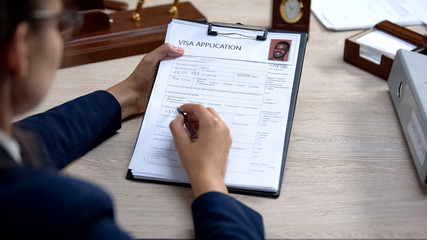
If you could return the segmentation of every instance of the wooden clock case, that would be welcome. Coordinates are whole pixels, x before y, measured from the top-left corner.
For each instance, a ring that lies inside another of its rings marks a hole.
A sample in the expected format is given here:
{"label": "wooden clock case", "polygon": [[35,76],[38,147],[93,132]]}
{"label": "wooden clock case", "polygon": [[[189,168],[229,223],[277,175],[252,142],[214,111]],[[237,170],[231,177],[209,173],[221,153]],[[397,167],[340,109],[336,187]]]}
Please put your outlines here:
{"label": "wooden clock case", "polygon": [[273,7],[272,12],[273,10],[272,19],[272,29],[288,30],[289,31],[303,32],[307,33],[309,32],[310,14],[310,6],[311,0],[299,0],[297,1],[302,2],[303,6],[302,10],[303,14],[300,20],[295,23],[289,23],[284,20],[281,15],[280,11],[281,11],[280,7],[283,0],[273,0]]}

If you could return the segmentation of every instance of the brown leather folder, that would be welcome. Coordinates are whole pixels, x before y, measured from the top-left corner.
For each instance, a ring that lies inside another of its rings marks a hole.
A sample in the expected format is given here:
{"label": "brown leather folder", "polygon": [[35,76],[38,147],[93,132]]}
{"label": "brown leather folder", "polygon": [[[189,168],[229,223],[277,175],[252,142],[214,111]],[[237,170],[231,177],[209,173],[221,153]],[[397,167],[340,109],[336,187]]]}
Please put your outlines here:
{"label": "brown leather folder", "polygon": [[379,30],[389,34],[416,46],[416,48],[412,51],[421,53],[427,56],[427,37],[401,26],[400,26],[388,21],[382,21],[374,26],[374,28],[357,34],[346,39],[344,49],[344,60],[347,62],[352,64],[373,74],[386,80],[388,79],[391,69],[393,63],[393,59],[387,56],[383,55],[381,56],[381,60],[379,65],[376,63],[365,58],[360,56],[360,44],[355,40],[375,30]]}

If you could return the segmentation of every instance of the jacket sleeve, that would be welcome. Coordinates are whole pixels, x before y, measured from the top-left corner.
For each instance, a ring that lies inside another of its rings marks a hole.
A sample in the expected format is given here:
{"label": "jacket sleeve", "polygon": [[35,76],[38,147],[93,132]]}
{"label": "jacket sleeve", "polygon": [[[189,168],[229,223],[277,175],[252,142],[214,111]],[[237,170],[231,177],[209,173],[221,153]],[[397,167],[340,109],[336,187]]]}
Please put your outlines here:
{"label": "jacket sleeve", "polygon": [[27,118],[15,123],[15,127],[34,133],[40,144],[41,151],[45,153],[47,160],[44,164],[47,167],[53,167],[61,169],[74,160],[80,157],[109,137],[113,135],[121,126],[121,107],[115,98],[109,93],[105,91],[97,91],[92,93],[78,98],[42,113]]}
{"label": "jacket sleeve", "polygon": [[196,239],[264,239],[264,230],[262,216],[257,212],[253,210],[231,197],[225,194],[217,192],[210,192],[202,195],[195,199],[192,205],[192,210]]}

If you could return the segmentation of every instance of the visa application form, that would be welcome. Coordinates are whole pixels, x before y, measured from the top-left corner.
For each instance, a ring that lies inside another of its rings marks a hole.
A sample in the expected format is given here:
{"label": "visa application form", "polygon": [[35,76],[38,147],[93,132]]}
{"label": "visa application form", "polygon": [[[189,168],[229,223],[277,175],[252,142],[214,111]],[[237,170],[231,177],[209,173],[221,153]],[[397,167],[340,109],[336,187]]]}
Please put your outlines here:
{"label": "visa application form", "polygon": [[[176,108],[185,103],[195,103],[214,108],[230,129],[233,142],[230,152],[225,182],[228,187],[269,191],[278,191],[281,173],[284,144],[291,98],[300,43],[300,35],[287,33],[269,33],[266,41],[258,41],[248,36],[249,30],[231,30],[242,35],[225,35],[211,36],[207,35],[207,25],[174,19],[168,26],[166,42],[185,49],[184,55],[176,59],[161,61],[131,161],[129,168],[135,178],[139,178],[172,182],[189,183],[186,174],[181,165],[168,124],[179,114]],[[275,61],[269,60],[272,44],[280,40],[286,40],[290,45],[287,61]],[[218,27],[218,31],[226,32],[230,30]]]}

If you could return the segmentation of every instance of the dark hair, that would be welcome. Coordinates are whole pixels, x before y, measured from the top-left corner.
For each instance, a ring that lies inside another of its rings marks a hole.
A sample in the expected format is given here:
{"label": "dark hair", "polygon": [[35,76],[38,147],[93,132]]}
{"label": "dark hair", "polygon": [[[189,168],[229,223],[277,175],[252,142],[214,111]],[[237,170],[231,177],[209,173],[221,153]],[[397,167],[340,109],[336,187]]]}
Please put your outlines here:
{"label": "dark hair", "polygon": [[35,21],[31,21],[31,18],[34,11],[38,9],[41,5],[40,1],[34,0],[0,0],[0,53],[3,53],[0,57],[0,84],[4,75],[8,71],[5,56],[4,54],[8,48],[11,41],[18,25],[23,22],[27,22],[30,26],[30,31],[37,31],[40,25]]}
{"label": "dark hair", "polygon": [[284,41],[278,41],[280,42],[276,43],[276,46],[280,44],[286,45],[288,48],[289,49],[290,48],[290,44],[288,42]]}
{"label": "dark hair", "polygon": [[36,0],[0,0],[0,45],[2,48],[9,43],[14,33],[17,26],[22,22],[27,22],[32,23],[30,22],[32,12],[36,9]]}

